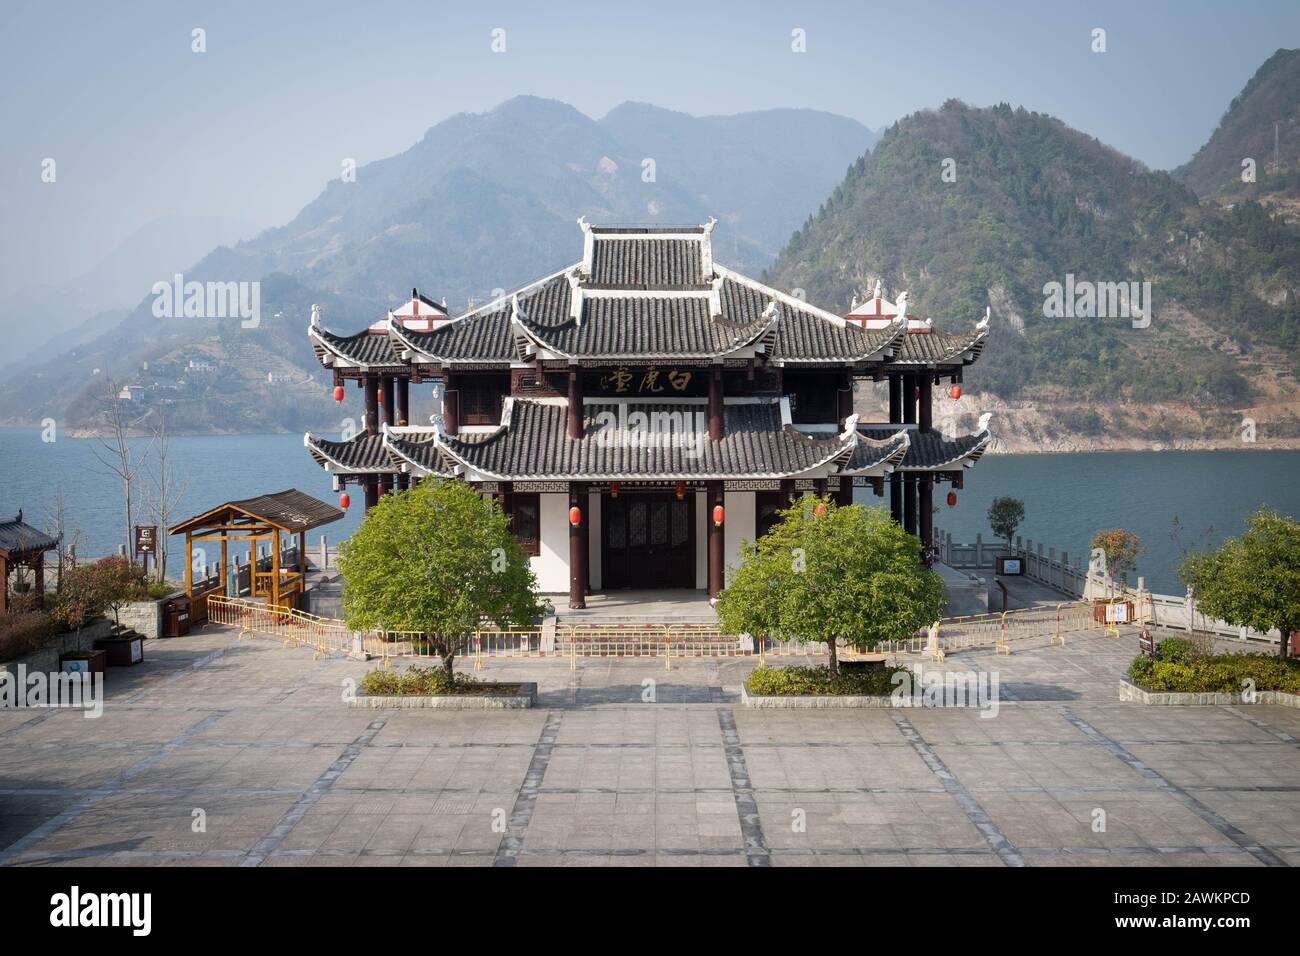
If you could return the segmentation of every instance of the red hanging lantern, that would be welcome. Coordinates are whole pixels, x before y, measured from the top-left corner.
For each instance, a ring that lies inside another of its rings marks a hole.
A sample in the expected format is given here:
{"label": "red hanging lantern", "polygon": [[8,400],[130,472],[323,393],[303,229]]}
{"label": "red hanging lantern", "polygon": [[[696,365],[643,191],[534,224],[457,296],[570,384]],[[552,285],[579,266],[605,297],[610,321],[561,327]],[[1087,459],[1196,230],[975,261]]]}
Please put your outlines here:
{"label": "red hanging lantern", "polygon": [[339,385],[334,387],[333,392],[333,397],[336,402],[343,402],[345,395],[345,390],[343,386]]}
{"label": "red hanging lantern", "polygon": [[350,505],[350,495],[345,492],[340,495],[339,502],[340,508],[346,511]]}
{"label": "red hanging lantern", "polygon": [[617,480],[610,483],[610,492],[611,498],[617,499],[620,491],[620,484]]}
{"label": "red hanging lantern", "polygon": [[822,516],[826,510],[826,504],[823,502],[819,502],[815,505],[814,512],[817,517]]}
{"label": "red hanging lantern", "polygon": [[955,491],[950,491],[947,495],[947,505],[950,507],[954,507],[957,503],[957,495]]}
{"label": "red hanging lantern", "polygon": [[714,525],[720,527],[723,525],[725,517],[725,511],[723,505],[717,505],[713,508],[712,515]]}
{"label": "red hanging lantern", "polygon": [[574,506],[569,509],[569,521],[572,527],[578,527],[581,523],[582,515],[581,510],[578,506]]}
{"label": "red hanging lantern", "polygon": [[377,389],[377,401],[381,403],[383,402],[383,389]]}
{"label": "red hanging lantern", "polygon": [[675,492],[677,500],[683,500],[686,492],[686,485],[684,481],[677,481],[675,488]]}
{"label": "red hanging lantern", "polygon": [[949,392],[950,397],[954,400],[961,399],[962,391],[960,384],[953,384],[950,389]]}

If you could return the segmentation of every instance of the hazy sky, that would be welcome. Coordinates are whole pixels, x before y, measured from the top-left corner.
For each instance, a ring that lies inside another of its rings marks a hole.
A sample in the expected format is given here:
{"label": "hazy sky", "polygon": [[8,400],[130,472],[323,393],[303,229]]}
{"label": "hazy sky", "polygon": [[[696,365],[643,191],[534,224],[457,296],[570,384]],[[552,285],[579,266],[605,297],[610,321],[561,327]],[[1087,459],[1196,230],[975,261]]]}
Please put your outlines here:
{"label": "hazy sky", "polygon": [[[1205,141],[1232,98],[1269,54],[1300,43],[1300,2],[1283,2],[915,2],[613,2],[240,2],[83,2],[3,0],[0,23],[0,292],[34,281],[55,281],[86,269],[142,224],[165,214],[221,215],[267,227],[288,221],[351,156],[362,164],[406,149],[429,127],[457,111],[482,111],[521,92],[562,99],[595,118],[627,99],[696,114],[728,113],[779,106],[816,108],[851,116],[877,130],[910,112],[956,96],[978,106],[1003,101],[1051,114],[1158,169],[1177,166]],[[41,162],[48,156],[57,161],[57,183],[41,183]],[[191,52],[191,30],[206,29],[207,53]],[[1091,52],[1091,31],[1106,29],[1107,53]],[[791,52],[791,30],[806,30],[807,53]],[[493,29],[506,30],[506,53],[491,52]]]}

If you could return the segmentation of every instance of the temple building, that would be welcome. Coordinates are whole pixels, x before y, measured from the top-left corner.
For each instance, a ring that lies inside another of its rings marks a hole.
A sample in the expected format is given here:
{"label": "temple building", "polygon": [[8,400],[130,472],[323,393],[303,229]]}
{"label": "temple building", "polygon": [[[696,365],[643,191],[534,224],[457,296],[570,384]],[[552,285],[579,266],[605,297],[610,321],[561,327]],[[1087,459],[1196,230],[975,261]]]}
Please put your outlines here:
{"label": "temple building", "polygon": [[[907,315],[905,294],[892,304],[880,294],[839,316],[727,268],[712,258],[712,222],[701,226],[622,228],[594,226],[581,220],[581,260],[457,317],[415,290],[407,303],[359,334],[340,335],[324,329],[314,308],[309,336],[321,364],[332,371],[337,401],[350,381],[364,393],[364,426],[345,441],[305,435],[304,444],[349,504],[348,485],[360,486],[367,506],[427,475],[466,481],[500,501],[531,560],[543,593],[568,593],[570,607],[583,607],[588,592],[624,588],[696,588],[715,598],[743,540],[763,534],[780,508],[807,491],[851,503],[856,486],[887,497],[893,517],[931,545],[934,485],[956,487],[990,442],[987,414],[973,434],[944,437],[933,428],[932,389],[946,384],[957,397],[964,369],[979,357],[988,334],[988,318],[957,335]],[[864,422],[855,411],[855,392],[888,382],[886,421]],[[409,422],[410,385],[432,387],[437,411],[428,424]]]}

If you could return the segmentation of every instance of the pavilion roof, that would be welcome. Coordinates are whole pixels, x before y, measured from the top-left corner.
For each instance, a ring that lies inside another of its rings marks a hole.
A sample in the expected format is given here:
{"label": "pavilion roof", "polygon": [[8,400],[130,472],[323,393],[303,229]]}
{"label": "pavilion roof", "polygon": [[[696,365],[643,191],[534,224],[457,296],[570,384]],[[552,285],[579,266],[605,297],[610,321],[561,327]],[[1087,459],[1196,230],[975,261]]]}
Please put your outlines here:
{"label": "pavilion roof", "polygon": [[[567,408],[563,402],[508,399],[501,426],[490,433],[450,437],[435,427],[385,428],[385,445],[394,456],[410,465],[437,473],[453,472],[476,479],[497,480],[565,479],[570,480],[777,478],[839,473],[852,458],[859,473],[876,466],[882,474],[905,450],[908,439],[903,432],[878,439],[861,436],[851,428],[840,434],[810,435],[790,425],[788,404],[783,401],[737,402],[724,405],[724,437],[718,441],[708,440],[704,402],[647,403],[589,402],[584,406],[584,434],[578,440],[567,437]],[[623,427],[639,411],[653,427],[648,433],[642,425],[643,442],[631,441]]]}
{"label": "pavilion roof", "polygon": [[336,507],[295,489],[287,490],[246,499],[227,502],[170,528],[169,534],[197,531],[212,526],[225,524],[232,519],[265,523],[286,532],[295,533],[310,530],[343,518],[345,513]]}
{"label": "pavilion roof", "polygon": [[[949,438],[937,432],[922,432],[914,428],[907,430],[910,440],[908,450],[899,463],[899,471],[926,471],[947,470],[975,463],[984,453],[993,439],[988,427],[989,417],[986,413],[981,419],[976,431],[971,434]],[[858,432],[866,437],[878,440],[894,432],[895,426],[874,424],[863,425],[859,424]]]}
{"label": "pavilion roof", "polygon": [[910,330],[899,338],[897,353],[892,364],[903,365],[968,365],[973,363],[983,351],[988,335],[988,324],[981,323],[971,329],[961,333],[951,333],[935,328],[920,330]]}
{"label": "pavilion roof", "polygon": [[398,356],[388,330],[379,331],[367,330],[348,336],[335,334],[318,325],[309,327],[309,337],[318,360],[326,367],[391,368],[404,368],[406,363]]}
{"label": "pavilion roof", "polygon": [[10,519],[0,519],[0,553],[6,557],[43,552],[57,548],[57,540],[24,522],[21,510],[16,516]]}

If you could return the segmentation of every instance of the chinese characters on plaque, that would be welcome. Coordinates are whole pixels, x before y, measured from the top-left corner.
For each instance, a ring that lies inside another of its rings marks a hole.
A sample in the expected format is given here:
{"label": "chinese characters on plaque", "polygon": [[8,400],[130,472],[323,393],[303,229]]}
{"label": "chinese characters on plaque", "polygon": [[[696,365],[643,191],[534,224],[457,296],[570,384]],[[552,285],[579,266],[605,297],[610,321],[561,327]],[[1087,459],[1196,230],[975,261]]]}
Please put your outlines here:
{"label": "chinese characters on plaque", "polygon": [[665,369],[655,365],[640,367],[621,366],[599,375],[599,391],[604,394],[617,395],[635,395],[646,396],[662,394],[692,395],[699,392],[695,370],[674,368]]}

